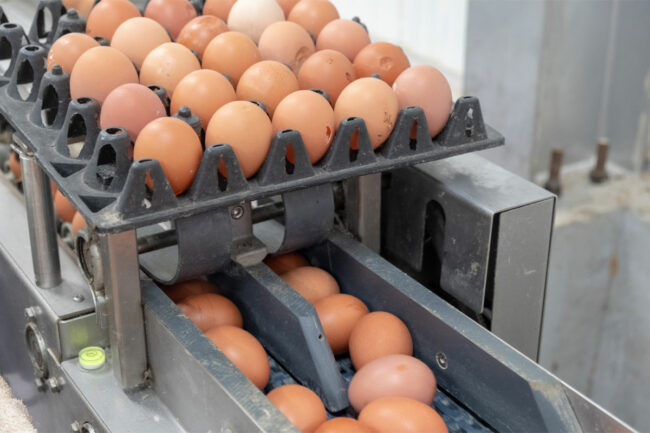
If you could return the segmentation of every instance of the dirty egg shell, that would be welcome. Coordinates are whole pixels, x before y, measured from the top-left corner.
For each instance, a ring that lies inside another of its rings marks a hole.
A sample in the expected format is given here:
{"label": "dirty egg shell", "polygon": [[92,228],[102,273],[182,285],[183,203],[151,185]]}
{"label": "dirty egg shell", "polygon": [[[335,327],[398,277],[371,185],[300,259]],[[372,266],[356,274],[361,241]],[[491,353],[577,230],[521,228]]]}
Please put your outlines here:
{"label": "dirty egg shell", "polygon": [[261,55],[264,60],[275,60],[287,65],[297,74],[305,60],[316,51],[315,45],[310,35],[304,28],[297,24],[289,21],[281,21],[272,24],[265,29],[261,36],[258,44]]}
{"label": "dirty egg shell", "polygon": [[381,79],[391,85],[400,74],[411,65],[406,55],[399,46],[386,42],[375,42],[364,47],[356,56],[353,63],[357,77],[369,77],[373,74],[378,74]]}
{"label": "dirty egg shell", "polygon": [[342,54],[334,50],[327,49],[319,51],[309,57],[303,64],[298,74],[298,81],[301,89],[317,89],[324,90],[328,95],[333,106],[335,105],[341,92],[348,85],[356,79],[356,75],[352,63]]}

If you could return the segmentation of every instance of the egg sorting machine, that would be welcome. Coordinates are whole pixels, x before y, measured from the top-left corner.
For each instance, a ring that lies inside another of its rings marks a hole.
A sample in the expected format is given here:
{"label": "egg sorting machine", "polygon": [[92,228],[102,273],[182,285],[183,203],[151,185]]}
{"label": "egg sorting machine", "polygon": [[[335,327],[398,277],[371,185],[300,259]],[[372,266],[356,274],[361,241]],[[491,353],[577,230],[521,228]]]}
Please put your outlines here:
{"label": "egg sorting machine", "polygon": [[[392,312],[404,320],[413,335],[415,355],[434,369],[439,387],[435,404],[452,432],[499,431],[626,431],[630,429],[535,363],[539,342],[555,197],[469,152],[503,144],[503,138],[483,122],[478,99],[461,97],[456,103],[445,130],[432,141],[426,134],[426,121],[418,108],[402,110],[394,133],[376,154],[370,148],[362,120],[345,120],[326,159],[312,168],[297,132],[277,135],[263,169],[253,180],[245,180],[228,145],[207,147],[200,170],[189,193],[176,199],[155,160],[131,163],[124,157],[129,138],[118,127],[100,131],[96,124],[97,104],[91,100],[70,100],[66,73],[44,71],[45,47],[58,35],[84,26],[74,14],[64,14],[58,1],[42,0],[27,37],[18,24],[0,24],[0,57],[12,59],[7,73],[0,80],[0,114],[9,125],[22,168],[22,192],[4,177],[0,186],[0,269],[0,372],[28,407],[37,427],[45,431],[171,431],[276,432],[296,430],[280,413],[180,311],[156,285],[207,274],[241,309],[248,328],[264,345],[272,357],[272,386],[297,380],[319,393],[331,414],[347,411],[346,385],[351,375],[349,360],[333,358],[313,308],[260,261],[268,254],[299,250],[315,265],[333,273],[344,292],[357,296],[372,309]],[[58,236],[52,208],[50,177],[82,213],[91,229],[81,231],[73,241]],[[88,372],[77,361],[78,351],[89,345],[108,348],[105,366]],[[66,143],[71,136],[81,136],[85,143],[79,158],[70,158]],[[51,30],[43,27],[44,8],[54,16]],[[290,143],[296,155],[295,164],[288,164],[284,155]],[[349,150],[351,135],[359,135],[359,151]],[[221,161],[229,167],[226,178],[215,169]],[[154,188],[146,187],[145,177],[152,177]],[[418,137],[410,139],[415,123]]]}

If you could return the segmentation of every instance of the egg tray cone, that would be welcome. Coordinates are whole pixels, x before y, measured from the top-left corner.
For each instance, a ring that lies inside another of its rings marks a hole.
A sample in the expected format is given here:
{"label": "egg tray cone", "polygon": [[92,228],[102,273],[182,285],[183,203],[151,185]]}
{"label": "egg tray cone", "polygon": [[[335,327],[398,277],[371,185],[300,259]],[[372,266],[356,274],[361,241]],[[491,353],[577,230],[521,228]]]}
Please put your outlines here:
{"label": "egg tray cone", "polygon": [[[227,144],[212,144],[207,146],[198,172],[190,188],[180,196],[175,196],[158,162],[154,160],[131,161],[127,156],[131,145],[127,132],[121,128],[98,129],[99,104],[91,98],[69,99],[69,75],[56,67],[46,72],[46,46],[33,43],[16,24],[1,24],[0,29],[0,47],[10,47],[11,63],[6,77],[0,77],[0,113],[10,124],[17,138],[31,150],[42,167],[62,192],[82,214],[89,226],[102,233],[114,233],[227,207],[239,203],[263,198],[294,190],[335,182],[345,179],[422,163],[503,145],[505,139],[495,130],[484,123],[478,98],[464,96],[456,101],[445,128],[434,138],[430,139],[424,112],[418,107],[406,107],[399,112],[392,135],[376,150],[372,149],[365,123],[360,117],[343,119],[327,154],[315,165],[311,165],[300,134],[292,130],[280,131],[274,138],[264,164],[255,176],[245,180],[233,151]],[[83,139],[83,145],[79,154],[73,158],[68,148],[68,142]],[[294,163],[290,163],[286,156],[289,145],[295,154]],[[227,179],[217,169],[222,162],[227,166]],[[56,2],[41,0],[42,7],[51,7]],[[358,141],[358,149],[351,149],[351,140]]]}

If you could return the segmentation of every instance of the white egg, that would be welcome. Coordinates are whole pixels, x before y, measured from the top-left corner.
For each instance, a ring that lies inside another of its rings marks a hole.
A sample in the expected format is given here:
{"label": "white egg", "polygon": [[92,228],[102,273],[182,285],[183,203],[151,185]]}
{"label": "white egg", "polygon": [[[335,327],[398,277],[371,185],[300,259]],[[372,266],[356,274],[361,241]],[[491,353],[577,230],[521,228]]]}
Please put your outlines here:
{"label": "white egg", "polygon": [[283,21],[285,17],[282,9],[275,0],[238,0],[233,6],[230,11],[227,22],[230,30],[240,32],[246,34],[257,43],[263,31],[271,24],[278,21]]}

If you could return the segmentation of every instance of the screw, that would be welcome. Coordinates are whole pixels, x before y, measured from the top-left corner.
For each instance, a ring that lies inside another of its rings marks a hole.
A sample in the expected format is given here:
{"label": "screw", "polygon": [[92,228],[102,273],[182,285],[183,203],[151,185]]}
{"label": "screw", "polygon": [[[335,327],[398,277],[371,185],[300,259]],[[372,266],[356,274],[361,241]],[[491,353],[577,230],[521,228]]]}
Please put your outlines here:
{"label": "screw", "polygon": [[91,423],[87,422],[85,422],[81,427],[80,433],[95,433],[96,431],[94,427]]}
{"label": "screw", "polygon": [[60,392],[61,390],[61,385],[59,381],[56,377],[52,377],[47,379],[47,385],[51,392]]}
{"label": "screw", "polygon": [[40,315],[40,308],[37,306],[31,306],[33,307],[29,307],[25,308],[24,313],[25,317],[29,320],[33,320],[39,313]]}
{"label": "screw", "polygon": [[438,352],[435,356],[436,361],[438,365],[442,370],[446,370],[448,367],[448,363],[446,355],[442,352]]}
{"label": "screw", "polygon": [[236,206],[231,209],[231,217],[234,219],[240,219],[244,214],[244,210],[242,206]]}
{"label": "screw", "polygon": [[84,301],[85,299],[85,297],[83,295],[79,294],[73,296],[73,301],[80,303]]}
{"label": "screw", "polygon": [[597,159],[595,168],[590,172],[590,178],[593,183],[602,183],[608,179],[608,174],[606,170],[606,165],[608,153],[609,145],[609,141],[606,137],[602,137],[598,140],[597,151]]}
{"label": "screw", "polygon": [[560,171],[562,163],[563,155],[563,150],[558,148],[553,148],[551,155],[550,172],[548,181],[545,183],[544,188],[553,193],[559,196],[561,194],[561,190]]}

